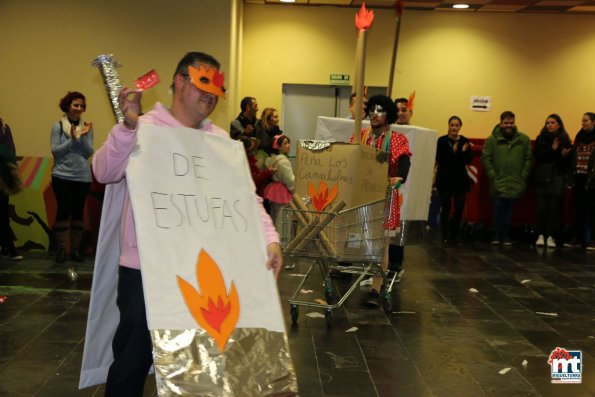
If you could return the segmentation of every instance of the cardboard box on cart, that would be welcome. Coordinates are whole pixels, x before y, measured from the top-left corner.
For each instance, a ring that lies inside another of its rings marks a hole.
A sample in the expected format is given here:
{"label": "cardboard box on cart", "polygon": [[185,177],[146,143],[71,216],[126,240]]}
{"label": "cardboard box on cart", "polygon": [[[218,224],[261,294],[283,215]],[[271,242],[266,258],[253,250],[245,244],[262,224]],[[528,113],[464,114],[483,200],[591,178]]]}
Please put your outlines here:
{"label": "cardboard box on cart", "polygon": [[337,195],[327,208],[332,208],[335,203],[343,200],[346,204],[345,210],[324,229],[325,234],[336,248],[340,261],[368,255],[382,241],[377,241],[383,235],[382,222],[384,214],[384,207],[374,206],[374,215],[369,208],[360,207],[386,198],[388,163],[378,160],[378,150],[368,146],[344,143],[317,141],[299,141],[297,146],[295,175],[296,179],[295,193],[304,198],[310,197],[309,186],[310,183],[319,195],[326,185],[327,193],[337,188]]}

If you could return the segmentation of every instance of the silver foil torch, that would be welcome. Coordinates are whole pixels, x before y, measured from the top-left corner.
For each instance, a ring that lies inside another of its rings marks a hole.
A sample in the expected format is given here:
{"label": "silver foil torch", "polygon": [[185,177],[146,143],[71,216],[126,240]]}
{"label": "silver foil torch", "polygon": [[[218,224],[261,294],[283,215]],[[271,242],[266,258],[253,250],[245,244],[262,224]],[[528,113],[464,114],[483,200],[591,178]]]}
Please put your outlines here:
{"label": "silver foil torch", "polygon": [[100,70],[112,107],[117,122],[121,122],[124,120],[124,116],[119,106],[118,100],[118,96],[121,89],[122,88],[116,68],[122,66],[114,59],[113,54],[101,54],[94,59],[91,63],[91,65],[96,67]]}

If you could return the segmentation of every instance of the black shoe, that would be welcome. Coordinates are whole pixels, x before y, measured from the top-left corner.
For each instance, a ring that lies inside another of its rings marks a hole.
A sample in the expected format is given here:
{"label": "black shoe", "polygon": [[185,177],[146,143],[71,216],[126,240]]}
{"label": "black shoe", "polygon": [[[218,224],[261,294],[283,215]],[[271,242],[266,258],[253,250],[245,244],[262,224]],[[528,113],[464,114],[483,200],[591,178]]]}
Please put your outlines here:
{"label": "black shoe", "polygon": [[64,247],[59,247],[57,250],[55,258],[55,262],[59,264],[64,263],[66,259],[66,252]]}
{"label": "black shoe", "polygon": [[365,302],[368,306],[373,307],[380,307],[380,293],[374,289],[371,289]]}

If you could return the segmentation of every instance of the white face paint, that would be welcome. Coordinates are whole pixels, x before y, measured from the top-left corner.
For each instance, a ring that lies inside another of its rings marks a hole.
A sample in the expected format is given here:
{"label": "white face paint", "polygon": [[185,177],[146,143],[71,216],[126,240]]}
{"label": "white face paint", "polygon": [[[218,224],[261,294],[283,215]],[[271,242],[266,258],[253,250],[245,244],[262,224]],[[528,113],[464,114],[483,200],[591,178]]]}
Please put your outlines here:
{"label": "white face paint", "polygon": [[379,105],[375,105],[373,109],[370,112],[370,117],[374,115],[381,117],[387,116],[386,115],[386,113],[384,109]]}

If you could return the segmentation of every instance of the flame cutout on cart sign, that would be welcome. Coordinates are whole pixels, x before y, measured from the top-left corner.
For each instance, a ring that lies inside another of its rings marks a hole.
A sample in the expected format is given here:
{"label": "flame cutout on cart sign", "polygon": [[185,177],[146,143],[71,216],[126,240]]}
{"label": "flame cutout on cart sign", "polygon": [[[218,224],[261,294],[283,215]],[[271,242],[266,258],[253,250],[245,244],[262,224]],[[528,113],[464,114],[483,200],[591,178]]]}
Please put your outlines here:
{"label": "flame cutout on cart sign", "polygon": [[224,280],[217,264],[206,251],[201,249],[196,264],[197,281],[202,295],[189,283],[177,275],[178,286],[189,310],[195,320],[215,341],[221,352],[223,352],[226,344],[238,321],[240,310],[239,300],[235,285],[231,282],[229,293],[227,293]]}
{"label": "flame cutout on cart sign", "polygon": [[312,201],[312,204],[315,210],[321,212],[330,204],[334,201],[338,194],[338,184],[334,185],[329,192],[327,185],[324,181],[320,181],[319,186],[317,191],[315,187],[312,182],[308,181],[308,192],[309,196]]}
{"label": "flame cutout on cart sign", "polygon": [[363,3],[358,13],[356,13],[355,20],[355,25],[358,30],[367,30],[371,25],[374,19],[374,11],[368,11],[365,6],[365,3]]}

